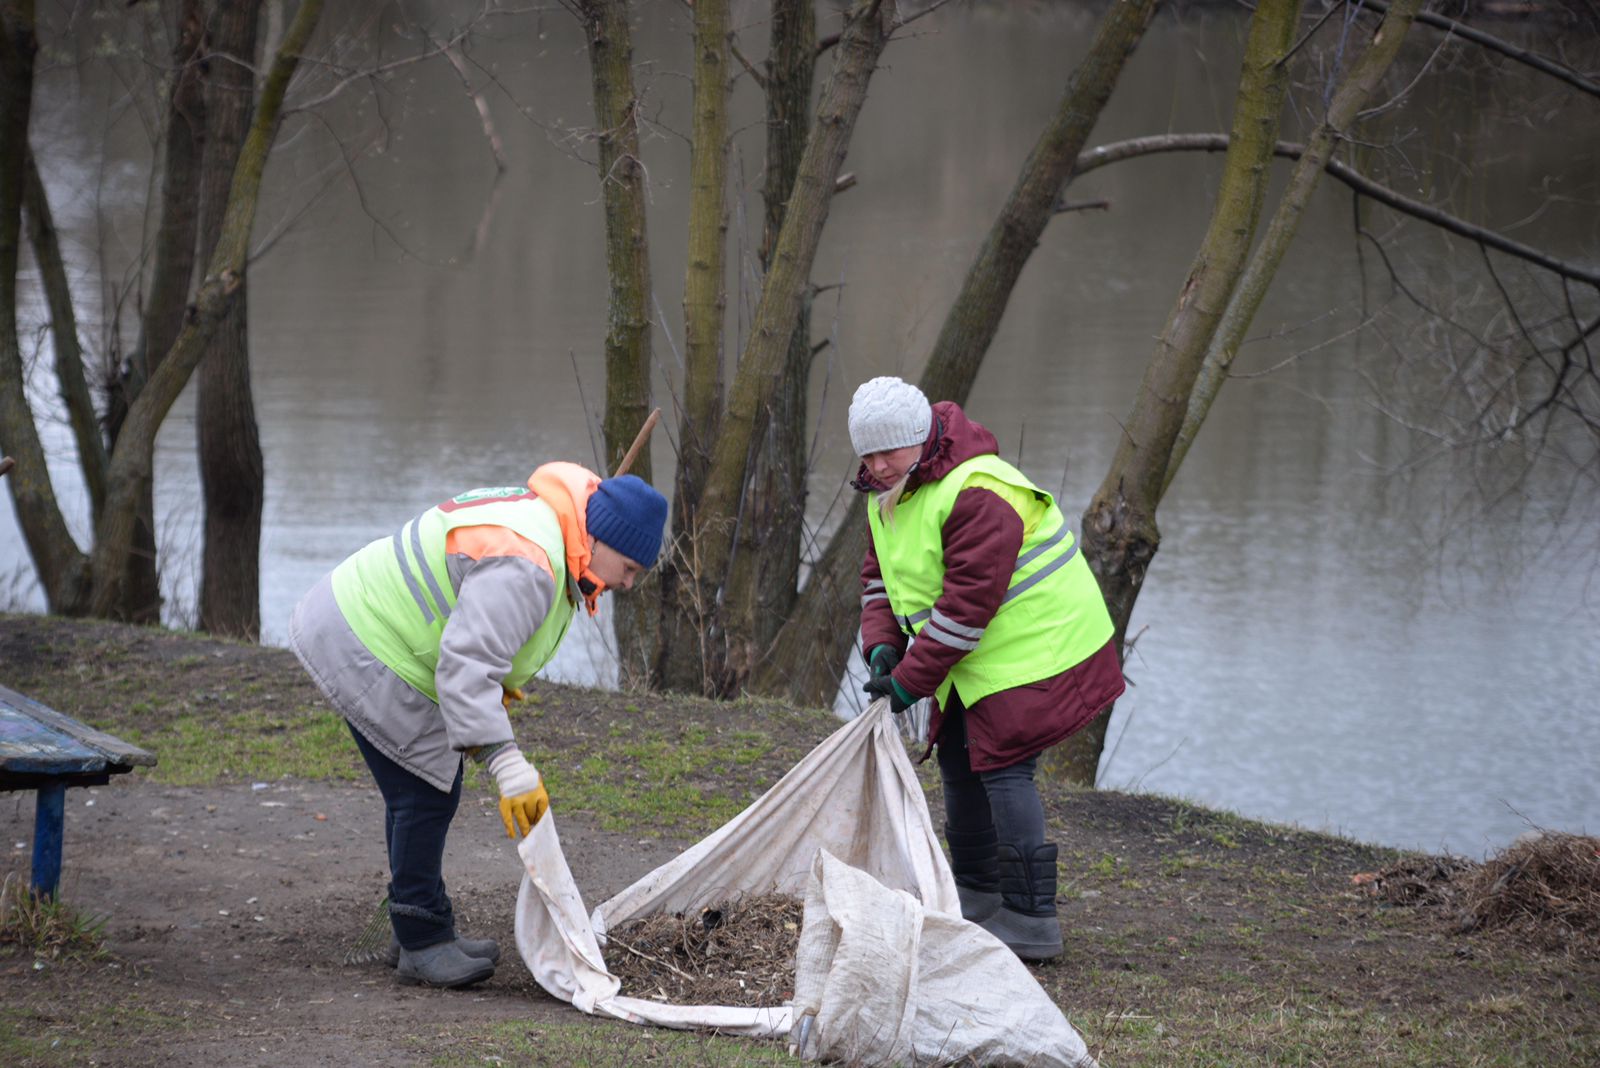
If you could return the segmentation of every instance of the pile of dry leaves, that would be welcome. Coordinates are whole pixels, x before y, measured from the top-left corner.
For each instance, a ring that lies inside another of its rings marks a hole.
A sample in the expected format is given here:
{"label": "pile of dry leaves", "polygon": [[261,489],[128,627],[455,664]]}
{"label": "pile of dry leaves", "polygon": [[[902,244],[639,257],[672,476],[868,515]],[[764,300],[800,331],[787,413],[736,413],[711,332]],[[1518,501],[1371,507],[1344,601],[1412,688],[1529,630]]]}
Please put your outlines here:
{"label": "pile of dry leaves", "polygon": [[682,1004],[760,1007],[781,1005],[793,996],[795,957],[803,911],[802,901],[792,896],[771,894],[744,897],[686,915],[661,914],[622,924],[608,932],[604,953],[608,970],[621,980],[623,995]]}
{"label": "pile of dry leaves", "polygon": [[1351,881],[1391,904],[1445,908],[1459,932],[1509,928],[1554,946],[1572,945],[1600,949],[1600,837],[1559,833],[1530,834],[1481,864],[1457,858],[1411,858],[1380,871],[1354,876]]}

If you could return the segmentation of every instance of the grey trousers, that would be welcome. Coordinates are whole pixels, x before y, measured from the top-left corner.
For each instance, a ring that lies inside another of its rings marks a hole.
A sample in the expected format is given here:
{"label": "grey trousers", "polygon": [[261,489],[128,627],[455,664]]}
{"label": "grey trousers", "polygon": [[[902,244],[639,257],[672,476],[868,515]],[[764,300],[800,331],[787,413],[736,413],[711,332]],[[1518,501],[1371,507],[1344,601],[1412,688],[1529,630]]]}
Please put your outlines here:
{"label": "grey trousers", "polygon": [[965,708],[952,688],[940,732],[936,755],[941,774],[947,826],[956,832],[981,833],[993,828],[1000,844],[1011,845],[1021,857],[1030,857],[1044,842],[1044,813],[1034,779],[1038,760],[1037,755],[1004,768],[979,773],[972,770],[967,740]]}

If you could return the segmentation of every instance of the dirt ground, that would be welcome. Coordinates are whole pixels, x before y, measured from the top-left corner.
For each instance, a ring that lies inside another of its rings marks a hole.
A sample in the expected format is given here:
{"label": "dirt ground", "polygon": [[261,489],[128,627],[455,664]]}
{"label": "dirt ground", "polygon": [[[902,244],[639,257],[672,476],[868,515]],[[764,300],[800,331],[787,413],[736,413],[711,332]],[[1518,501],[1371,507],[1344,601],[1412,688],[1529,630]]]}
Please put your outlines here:
{"label": "dirt ground", "polygon": [[[83,1064],[165,1064],[177,1068],[268,1064],[344,1066],[423,1063],[449,1045],[452,1031],[487,1021],[567,1019],[574,1010],[540,990],[516,958],[511,924],[522,867],[487,800],[466,799],[451,834],[445,869],[460,925],[468,934],[498,938],[508,958],[490,981],[460,994],[399,986],[385,965],[345,966],[340,960],[372,915],[386,882],[381,801],[372,787],[298,782],[199,788],[154,786],[123,776],[108,786],[70,791],[62,897],[104,914],[108,960],[35,967],[32,957],[0,959],[0,987],[6,1001],[23,998],[40,1029],[82,1013],[85,988],[110,1011],[154,1012],[182,1022],[164,1033],[160,1049],[90,1049]],[[578,883],[597,903],[680,851],[679,843],[606,834],[581,816],[559,818],[558,829]],[[6,871],[25,872],[32,835],[33,794],[0,794]],[[396,1036],[417,1036],[416,1049],[397,1048]]]}
{"label": "dirt ground", "polygon": [[[54,1065],[290,1066],[523,1063],[484,1035],[589,1026],[588,1019],[536,987],[514,951],[512,919],[521,868],[486,788],[468,789],[452,831],[445,872],[463,929],[500,940],[506,956],[493,980],[464,993],[401,987],[383,965],[345,966],[340,959],[371,917],[385,885],[381,805],[346,736],[311,729],[329,719],[290,653],[159,631],[0,614],[0,682],[98,726],[161,740],[162,766],[68,793],[62,898],[105,921],[103,958],[53,962],[0,947],[0,1063]],[[1391,851],[1213,812],[1173,799],[1044,785],[1051,834],[1061,845],[1059,904],[1067,952],[1033,973],[1106,1065],[1337,1064],[1586,1065],[1600,1063],[1600,956],[1591,944],[1453,932],[1449,917],[1423,908],[1395,908],[1370,894],[1361,877],[1398,860]],[[535,738],[568,861],[590,907],[681,851],[747,803],[837,725],[818,712],[540,686],[515,723],[525,745]],[[31,850],[33,794],[0,794],[0,878],[25,879]],[[305,731],[313,743],[290,766],[306,769],[260,781],[249,772],[268,740]],[[600,1046],[582,1064],[712,1063],[711,1059],[604,1051],[626,1025],[593,1022]],[[198,748],[185,740],[191,720],[212,732]],[[923,779],[937,813],[936,772],[924,765]],[[195,753],[227,751],[209,771]]]}

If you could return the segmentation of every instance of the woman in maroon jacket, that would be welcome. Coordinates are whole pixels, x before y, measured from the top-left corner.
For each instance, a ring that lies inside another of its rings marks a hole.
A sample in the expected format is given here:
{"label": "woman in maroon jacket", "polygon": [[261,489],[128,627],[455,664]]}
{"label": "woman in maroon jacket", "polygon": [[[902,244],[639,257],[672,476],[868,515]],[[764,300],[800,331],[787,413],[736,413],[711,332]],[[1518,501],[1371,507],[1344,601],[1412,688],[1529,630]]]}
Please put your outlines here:
{"label": "woman in maroon jacket", "polygon": [[996,438],[951,401],[931,405],[919,389],[896,378],[875,378],[857,389],[848,417],[852,444],[863,460],[854,488],[875,494],[871,544],[862,567],[862,651],[871,672],[867,693],[888,698],[895,714],[924,697],[936,697],[929,739],[938,749],[952,867],[966,919],[978,922],[1027,960],[1057,956],[1063,948],[1055,906],[1057,846],[1044,839],[1044,817],[1034,778],[1039,754],[1085,725],[1121,695],[1124,685],[1109,618],[1097,586],[1052,499],[997,456]]}

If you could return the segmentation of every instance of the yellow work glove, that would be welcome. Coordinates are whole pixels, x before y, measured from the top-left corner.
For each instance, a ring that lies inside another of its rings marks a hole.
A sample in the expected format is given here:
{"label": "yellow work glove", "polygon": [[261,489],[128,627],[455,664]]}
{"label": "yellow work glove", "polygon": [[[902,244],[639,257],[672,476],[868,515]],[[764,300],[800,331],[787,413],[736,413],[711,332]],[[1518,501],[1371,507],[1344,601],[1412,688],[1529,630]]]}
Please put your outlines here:
{"label": "yellow work glove", "polygon": [[514,746],[507,746],[488,760],[488,770],[495,778],[500,793],[499,810],[509,837],[515,839],[530,832],[549,809],[549,798],[539,773]]}
{"label": "yellow work glove", "polygon": [[518,702],[525,700],[525,693],[519,688],[503,688],[502,699],[502,704],[509,714],[511,703]]}

